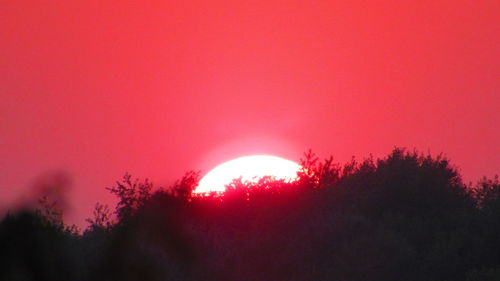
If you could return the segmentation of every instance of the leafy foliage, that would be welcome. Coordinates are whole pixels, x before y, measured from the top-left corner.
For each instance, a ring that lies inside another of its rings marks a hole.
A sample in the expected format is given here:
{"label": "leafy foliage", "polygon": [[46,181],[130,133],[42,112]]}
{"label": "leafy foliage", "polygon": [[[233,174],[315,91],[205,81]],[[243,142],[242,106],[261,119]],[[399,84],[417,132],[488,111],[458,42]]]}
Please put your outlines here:
{"label": "leafy foliage", "polygon": [[112,216],[111,211],[110,211],[108,206],[100,203],[96,203],[95,208],[93,212],[94,218],[90,218],[86,219],[86,221],[89,225],[89,231],[94,231],[98,229],[107,230],[111,229],[115,223],[112,218]]}
{"label": "leafy foliage", "polygon": [[88,229],[82,234],[69,231],[62,221],[62,215],[51,202],[43,202],[45,208],[34,213],[23,213],[7,216],[0,224],[1,280],[266,280],[410,280],[457,280],[470,281],[499,280],[500,256],[500,188],[498,177],[482,180],[475,186],[464,184],[457,171],[442,154],[434,157],[396,148],[387,157],[380,159],[368,158],[361,161],[354,159],[343,165],[335,163],[331,157],[321,161],[311,150],[304,154],[297,180],[290,182],[265,176],[257,182],[243,182],[240,177],[228,185],[226,192],[197,195],[192,193],[199,180],[199,172],[190,171],[169,188],[153,188],[151,181],[134,179],[129,174],[107,190],[119,197],[114,216],[106,205],[97,204]]}
{"label": "leafy foliage", "polygon": [[119,220],[125,220],[135,214],[139,208],[141,208],[147,201],[150,198],[153,185],[148,179],[141,181],[138,179],[132,180],[131,175],[127,173],[123,177],[122,181],[117,181],[116,186],[105,188],[108,190],[119,198],[119,200],[116,206],[115,212]]}

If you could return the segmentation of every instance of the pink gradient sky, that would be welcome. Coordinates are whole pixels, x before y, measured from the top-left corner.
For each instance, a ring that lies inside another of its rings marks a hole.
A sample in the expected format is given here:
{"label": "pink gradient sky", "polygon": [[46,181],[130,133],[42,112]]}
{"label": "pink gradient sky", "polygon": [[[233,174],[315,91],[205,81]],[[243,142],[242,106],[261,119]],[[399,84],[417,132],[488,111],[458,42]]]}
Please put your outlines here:
{"label": "pink gradient sky", "polygon": [[113,202],[105,188],[128,171],[135,176],[152,178],[155,183],[167,185],[190,169],[207,170],[219,163],[245,154],[266,153],[297,160],[308,147],[321,156],[333,155],[341,163],[353,156],[384,156],[396,145],[435,154],[443,152],[460,168],[466,181],[475,181],[484,175],[490,177],[499,172],[500,162],[500,66],[499,1],[100,1],[19,1],[4,1],[0,10],[0,206],[5,209],[34,195],[32,186],[43,173],[66,171],[72,178],[69,219],[79,224],[90,214],[96,201]]}

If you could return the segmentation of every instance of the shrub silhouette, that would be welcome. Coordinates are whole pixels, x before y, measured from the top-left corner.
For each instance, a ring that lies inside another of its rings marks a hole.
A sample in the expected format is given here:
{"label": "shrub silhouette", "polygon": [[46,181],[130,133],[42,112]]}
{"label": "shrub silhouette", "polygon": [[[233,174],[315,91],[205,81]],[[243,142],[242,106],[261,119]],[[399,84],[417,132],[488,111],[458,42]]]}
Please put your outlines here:
{"label": "shrub silhouette", "polygon": [[297,180],[292,182],[265,177],[255,183],[234,179],[225,193],[193,194],[199,178],[199,172],[188,172],[170,188],[155,188],[149,180],[135,180],[128,174],[108,190],[119,198],[113,214],[105,205],[97,204],[88,228],[81,234],[62,223],[52,205],[47,204],[40,211],[9,214],[0,224],[1,280],[353,280],[497,280],[500,276],[500,187],[498,178],[484,179],[474,186],[463,183],[457,170],[442,156],[433,157],[396,148],[387,157],[380,159],[369,158],[359,161],[353,159],[345,165],[334,163],[332,157],[322,161],[310,151],[304,154]]}

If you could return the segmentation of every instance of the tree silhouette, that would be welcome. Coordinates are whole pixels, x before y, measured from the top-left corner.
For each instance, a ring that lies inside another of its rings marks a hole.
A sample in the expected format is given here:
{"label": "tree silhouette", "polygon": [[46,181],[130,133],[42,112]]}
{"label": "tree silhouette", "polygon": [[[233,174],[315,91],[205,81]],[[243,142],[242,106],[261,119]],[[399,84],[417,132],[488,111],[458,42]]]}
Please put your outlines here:
{"label": "tree silhouette", "polygon": [[300,162],[303,168],[295,181],[278,180],[272,177],[264,177],[255,182],[235,178],[224,193],[192,194],[199,181],[199,172],[190,171],[168,188],[156,187],[148,180],[133,179],[129,173],[108,190],[119,198],[113,214],[106,205],[96,204],[93,218],[87,220],[89,227],[82,233],[64,224],[61,211],[54,202],[42,197],[39,209],[8,214],[0,223],[0,280],[264,280],[385,280],[454,280],[473,281],[496,280],[500,279],[500,186],[498,177],[482,180],[476,185],[464,185],[456,168],[443,155],[433,156],[397,148],[384,158],[375,159],[371,156],[360,161],[354,158],[344,165],[334,163],[331,157],[322,161],[309,150]]}
{"label": "tree silhouette", "polygon": [[141,181],[138,179],[132,180],[131,175],[127,173],[123,177],[122,181],[117,181],[116,186],[105,188],[113,194],[117,196],[119,200],[115,208],[115,212],[119,220],[125,220],[135,214],[136,211],[145,204],[151,195],[151,191],[153,186],[151,182],[147,179]]}

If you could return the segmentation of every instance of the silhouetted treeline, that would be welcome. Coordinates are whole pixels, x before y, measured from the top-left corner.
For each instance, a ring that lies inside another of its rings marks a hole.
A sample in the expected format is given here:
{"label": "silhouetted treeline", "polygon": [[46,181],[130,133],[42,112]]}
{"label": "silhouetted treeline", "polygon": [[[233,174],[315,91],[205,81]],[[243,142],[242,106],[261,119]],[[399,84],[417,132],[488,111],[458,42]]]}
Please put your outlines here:
{"label": "silhouetted treeline", "polygon": [[445,158],[426,156],[396,148],[390,155],[382,159],[369,158],[359,162],[354,160],[344,165],[335,164],[331,158],[321,161],[311,152],[305,154],[298,180],[294,182],[264,178],[257,183],[234,181],[223,194],[192,195],[200,174],[191,171],[170,188],[154,188],[152,182],[135,180],[128,174],[108,190],[119,198],[115,210],[100,204],[96,205],[93,218],[88,219],[89,226],[83,233],[64,224],[57,206],[45,200],[39,210],[8,214],[0,224],[0,280],[238,280],[318,280],[363,281],[378,280],[473,281],[500,280],[500,184],[498,178],[481,180],[477,185],[464,184],[458,172]]}

